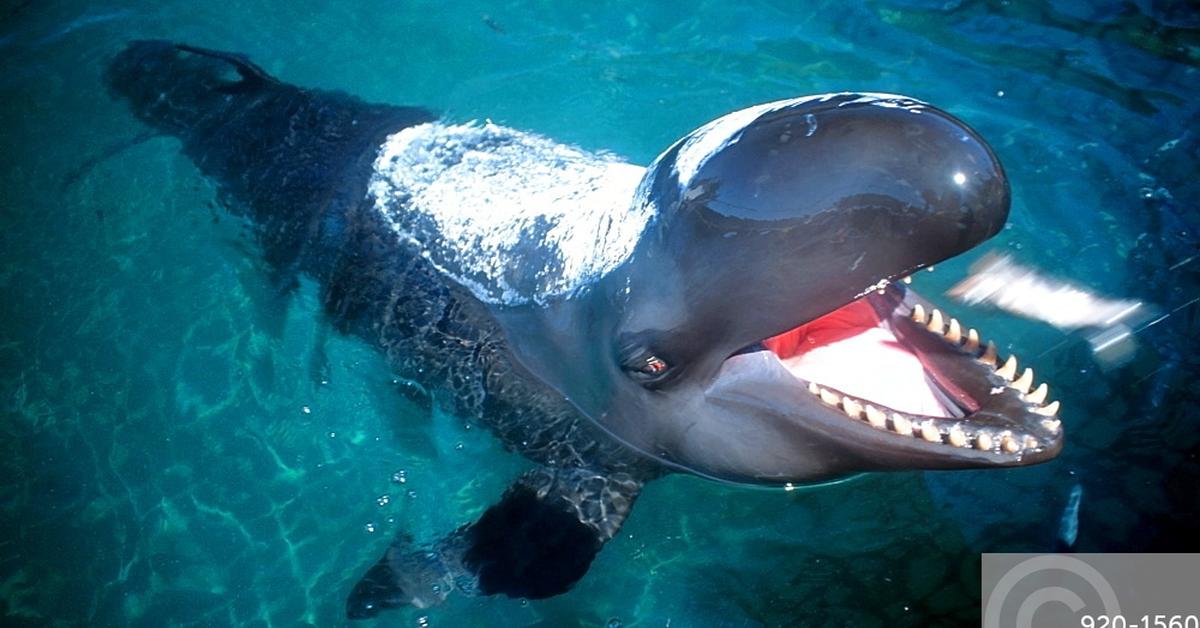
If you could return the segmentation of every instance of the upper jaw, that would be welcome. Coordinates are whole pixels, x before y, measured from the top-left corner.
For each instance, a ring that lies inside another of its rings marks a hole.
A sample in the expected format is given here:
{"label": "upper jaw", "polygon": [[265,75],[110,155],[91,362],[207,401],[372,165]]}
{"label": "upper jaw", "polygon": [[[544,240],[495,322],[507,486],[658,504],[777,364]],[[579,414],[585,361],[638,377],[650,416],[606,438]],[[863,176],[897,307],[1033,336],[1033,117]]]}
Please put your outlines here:
{"label": "upper jaw", "polygon": [[[861,468],[957,468],[1026,465],[1051,460],[1061,451],[1063,436],[1057,401],[1047,403],[1048,385],[1035,385],[1032,369],[1019,370],[1016,355],[1000,359],[994,343],[982,340],[974,329],[968,329],[910,289],[895,285],[865,297],[899,341],[919,356],[926,373],[962,417],[934,417],[900,411],[794,375],[794,388],[803,390],[806,400],[794,399],[795,412],[790,416],[797,428],[813,432],[814,437],[835,441],[838,449],[856,459]],[[719,375],[709,393],[728,397],[728,388]],[[764,350],[756,359],[779,362],[773,353]],[[738,387],[747,385],[744,374]],[[794,389],[785,393],[790,397],[797,395]],[[781,390],[775,381],[774,394]]]}

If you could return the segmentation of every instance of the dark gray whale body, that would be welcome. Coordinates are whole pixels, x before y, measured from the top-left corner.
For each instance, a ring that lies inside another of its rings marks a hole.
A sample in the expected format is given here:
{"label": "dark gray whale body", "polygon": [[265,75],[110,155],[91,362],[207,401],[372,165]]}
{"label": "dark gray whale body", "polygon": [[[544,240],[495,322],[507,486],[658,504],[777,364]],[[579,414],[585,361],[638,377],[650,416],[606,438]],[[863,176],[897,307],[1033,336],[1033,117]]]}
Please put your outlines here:
{"label": "dark gray whale body", "polygon": [[959,323],[895,279],[979,245],[1002,227],[1010,207],[1007,179],[988,146],[965,125],[931,106],[904,97],[875,94],[838,94],[769,103],[730,114],[687,135],[644,169],[494,125],[450,125],[421,108],[369,104],[349,96],[283,84],[239,55],[157,41],[134,42],[112,62],[105,80],[143,122],[182,141],[182,151],[218,184],[222,202],[253,225],[271,269],[284,284],[303,272],[320,283],[323,306],[338,329],[380,347],[398,373],[430,388],[451,411],[487,426],[509,447],[537,463],[477,520],[420,549],[397,540],[349,593],[348,616],[361,619],[390,607],[436,605],[452,591],[540,598],[564,592],[583,576],[594,556],[621,526],[645,481],[679,469],[731,482],[774,484],[810,482],[862,470],[1007,466],[1048,461],[1062,448],[1062,429],[1046,387]]}

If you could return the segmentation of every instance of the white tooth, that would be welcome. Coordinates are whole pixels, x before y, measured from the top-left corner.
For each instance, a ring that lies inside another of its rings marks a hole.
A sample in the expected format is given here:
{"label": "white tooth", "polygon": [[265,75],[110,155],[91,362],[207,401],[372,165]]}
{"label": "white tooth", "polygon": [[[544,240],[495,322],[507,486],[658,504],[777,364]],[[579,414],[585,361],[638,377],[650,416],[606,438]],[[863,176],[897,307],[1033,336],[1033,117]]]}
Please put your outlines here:
{"label": "white tooth", "polygon": [[808,386],[809,392],[815,395],[820,395],[820,388],[817,384],[810,382]]}
{"label": "white tooth", "polygon": [[911,315],[911,317],[915,322],[919,323],[923,323],[926,321],[925,310],[921,304],[916,304],[913,308]]}
{"label": "white tooth", "polygon": [[1002,439],[1001,444],[1002,450],[1007,453],[1015,453],[1019,451],[1020,447],[1016,439],[1015,439],[1010,435],[1005,435]]}
{"label": "white tooth", "polygon": [[879,428],[886,428],[886,416],[883,412],[871,405],[865,405],[865,412],[868,422],[874,427]]}
{"label": "white tooth", "polygon": [[911,276],[906,276],[902,278],[902,281],[906,284],[911,284],[912,280]]}
{"label": "white tooth", "polygon": [[941,442],[941,436],[939,432],[932,422],[926,422],[921,426],[921,430],[920,434],[923,439],[928,442]]}
{"label": "white tooth", "polygon": [[827,404],[833,406],[837,406],[840,400],[837,395],[825,389],[821,389],[819,394],[822,401]]}
{"label": "white tooth", "polygon": [[1039,446],[1039,442],[1036,438],[1026,435],[1023,440],[1024,440],[1023,444],[1026,449],[1035,449]]}
{"label": "white tooth", "polygon": [[909,419],[897,413],[893,413],[891,418],[892,422],[892,429],[898,434],[905,436],[912,436],[912,424]]}
{"label": "white tooth", "polygon": [[927,325],[927,329],[932,332],[941,335],[944,333],[944,322],[942,314],[939,309],[933,308],[930,319]]}
{"label": "white tooth", "polygon": [[1056,415],[1059,409],[1060,405],[1059,401],[1056,400],[1044,406],[1036,408],[1032,411],[1043,415],[1052,417]]}
{"label": "white tooth", "polygon": [[961,327],[959,322],[954,318],[950,318],[949,327],[945,337],[948,342],[955,344],[959,344],[961,340]]}
{"label": "white tooth", "polygon": [[967,334],[967,340],[963,348],[968,352],[973,352],[977,350],[980,342],[978,333],[974,328],[970,328]]}
{"label": "white tooth", "polygon": [[1042,426],[1051,432],[1056,433],[1060,430],[1061,426],[1061,421],[1057,419],[1043,419],[1041,422]]}
{"label": "white tooth", "polygon": [[1026,395],[1026,401],[1036,404],[1040,404],[1043,403],[1048,393],[1048,386],[1044,381],[1032,392]]}
{"label": "white tooth", "polygon": [[997,364],[997,351],[993,342],[989,341],[983,355],[978,358],[980,362],[993,367]]}
{"label": "white tooth", "polygon": [[960,425],[954,425],[949,431],[948,436],[948,440],[951,445],[957,447],[964,447],[967,443],[967,436]]}
{"label": "white tooth", "polygon": [[1032,385],[1034,375],[1031,368],[1026,368],[1022,374],[1021,377],[1011,383],[1010,386],[1022,393],[1027,393]]}
{"label": "white tooth", "polygon": [[991,436],[986,433],[979,433],[975,439],[975,447],[980,450],[987,451],[992,450],[993,442]]}
{"label": "white tooth", "polygon": [[1017,366],[1017,361],[1014,355],[1010,355],[1008,359],[1003,366],[997,369],[996,373],[1005,379],[1010,381],[1015,377]]}
{"label": "white tooth", "polygon": [[929,272],[933,272],[935,270],[935,266],[932,265],[928,267],[925,269]]}
{"label": "white tooth", "polygon": [[846,415],[852,418],[861,418],[862,414],[862,406],[848,397],[842,397],[842,406]]}

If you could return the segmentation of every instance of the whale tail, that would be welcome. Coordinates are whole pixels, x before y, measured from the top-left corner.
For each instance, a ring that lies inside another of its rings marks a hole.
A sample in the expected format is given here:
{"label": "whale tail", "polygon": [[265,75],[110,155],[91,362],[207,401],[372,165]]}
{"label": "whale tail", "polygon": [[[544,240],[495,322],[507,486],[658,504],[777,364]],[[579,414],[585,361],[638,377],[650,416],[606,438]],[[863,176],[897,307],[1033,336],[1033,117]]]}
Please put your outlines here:
{"label": "whale tail", "polygon": [[159,40],[143,40],[130,43],[112,62],[105,73],[104,80],[110,91],[128,99],[134,112],[139,118],[162,131],[178,135],[185,135],[199,127],[211,125],[242,104],[231,96],[238,95],[246,96],[279,82],[243,56]]}
{"label": "whale tail", "polygon": [[220,202],[234,214],[247,216],[256,227],[266,257],[274,272],[289,277],[306,261],[312,270],[335,266],[322,256],[335,255],[346,236],[346,223],[365,197],[369,167],[386,135],[406,127],[434,120],[435,116],[425,109],[368,103],[339,92],[304,89],[279,81],[242,55],[160,40],[131,41],[110,63],[103,79],[113,96],[127,101],[135,116],[156,131],[179,138],[183,151],[203,173],[217,183]]}
{"label": "whale tail", "polygon": [[402,128],[434,120],[435,116],[425,109],[368,103],[340,92],[304,89],[279,81],[240,54],[157,40],[133,41],[110,62],[103,79],[113,96],[126,100],[135,116],[152,128],[182,140],[184,153],[242,203],[265,206],[279,200],[279,194],[311,193],[326,201],[346,170],[371,159],[385,136]]}

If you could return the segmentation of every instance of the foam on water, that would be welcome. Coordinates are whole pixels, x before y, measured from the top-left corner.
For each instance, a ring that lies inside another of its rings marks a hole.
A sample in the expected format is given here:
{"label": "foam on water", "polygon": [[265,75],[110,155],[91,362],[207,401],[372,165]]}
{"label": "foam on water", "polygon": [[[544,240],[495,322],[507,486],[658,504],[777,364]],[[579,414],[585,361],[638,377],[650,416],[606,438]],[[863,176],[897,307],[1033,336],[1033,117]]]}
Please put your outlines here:
{"label": "foam on water", "polygon": [[420,243],[433,263],[486,302],[513,305],[571,295],[622,263],[630,255],[654,208],[634,201],[634,193],[645,169],[609,157],[593,154],[540,137],[489,123],[479,124],[424,124],[390,135],[379,151],[369,189],[376,206],[397,232]]}

